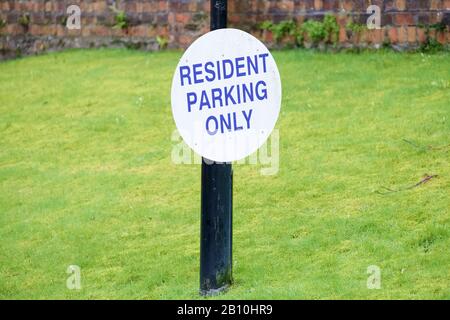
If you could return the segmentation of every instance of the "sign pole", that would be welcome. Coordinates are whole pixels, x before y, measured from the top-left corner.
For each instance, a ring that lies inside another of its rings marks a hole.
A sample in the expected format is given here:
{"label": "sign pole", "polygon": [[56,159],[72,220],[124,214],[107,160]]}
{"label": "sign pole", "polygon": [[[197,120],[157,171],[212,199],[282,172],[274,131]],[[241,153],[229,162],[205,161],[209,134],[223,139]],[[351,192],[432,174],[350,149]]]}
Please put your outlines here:
{"label": "sign pole", "polygon": [[[231,163],[214,163],[202,157],[201,182],[201,212],[200,267],[200,294],[205,296],[217,294],[227,289],[232,284],[232,167]],[[210,27],[211,31],[227,27],[227,0],[211,0],[211,20]]]}
{"label": "sign pole", "polygon": [[172,82],[171,98],[172,112],[178,131],[187,145],[202,157],[201,176],[200,274],[200,295],[214,295],[226,290],[232,283],[232,240],[233,180],[232,162],[243,159],[258,150],[269,137],[274,128],[279,115],[282,93],[280,76],[276,63],[267,47],[253,35],[238,29],[227,28],[227,0],[211,0],[211,31],[196,39],[184,53],[175,70]]}

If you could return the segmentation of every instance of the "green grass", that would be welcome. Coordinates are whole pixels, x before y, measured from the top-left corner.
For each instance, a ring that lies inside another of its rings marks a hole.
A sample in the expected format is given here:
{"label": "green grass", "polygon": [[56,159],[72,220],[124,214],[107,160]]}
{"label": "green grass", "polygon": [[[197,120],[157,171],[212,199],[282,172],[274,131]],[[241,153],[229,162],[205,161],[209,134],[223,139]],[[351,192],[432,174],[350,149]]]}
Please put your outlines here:
{"label": "green grass", "polygon": [[[322,54],[300,51],[274,52],[283,82],[283,103],[277,127],[280,131],[280,167],[277,176],[260,176],[261,165],[236,165],[234,173],[234,287],[220,298],[362,299],[450,299],[450,54],[431,55],[385,53],[345,54]],[[0,298],[78,299],[117,298],[149,299],[198,298],[199,264],[200,169],[198,165],[175,165],[171,160],[173,123],[170,105],[171,79],[181,52],[149,53],[120,50],[65,51],[64,52],[0,63]],[[71,263],[81,267],[82,289],[78,291],[66,289],[66,269]],[[380,266],[382,274],[381,290],[367,290],[368,265]],[[384,187],[397,190],[419,183],[425,174],[439,176],[414,188],[381,195]]]}

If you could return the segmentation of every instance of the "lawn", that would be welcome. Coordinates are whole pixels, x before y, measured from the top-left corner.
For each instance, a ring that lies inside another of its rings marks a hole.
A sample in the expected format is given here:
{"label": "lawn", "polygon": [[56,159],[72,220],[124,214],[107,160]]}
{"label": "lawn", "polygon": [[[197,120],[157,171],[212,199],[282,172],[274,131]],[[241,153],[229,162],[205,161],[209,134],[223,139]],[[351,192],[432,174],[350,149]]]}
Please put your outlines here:
{"label": "lawn", "polygon": [[[429,55],[386,52],[355,54],[325,54],[298,50],[274,52],[283,83],[283,101],[277,127],[279,131],[279,169],[276,175],[262,175],[263,164],[234,165],[234,286],[222,299],[357,299],[450,299],[450,54]],[[134,51],[104,50],[74,50],[0,63],[0,279],[0,298],[77,299],[157,299],[198,299],[199,270],[200,166],[195,164],[177,164],[172,161],[175,125],[171,117],[170,98],[171,79],[181,52],[148,53]],[[69,290],[66,286],[68,265],[81,267],[81,290]],[[368,269],[373,264],[381,269],[381,289],[367,289]]]}

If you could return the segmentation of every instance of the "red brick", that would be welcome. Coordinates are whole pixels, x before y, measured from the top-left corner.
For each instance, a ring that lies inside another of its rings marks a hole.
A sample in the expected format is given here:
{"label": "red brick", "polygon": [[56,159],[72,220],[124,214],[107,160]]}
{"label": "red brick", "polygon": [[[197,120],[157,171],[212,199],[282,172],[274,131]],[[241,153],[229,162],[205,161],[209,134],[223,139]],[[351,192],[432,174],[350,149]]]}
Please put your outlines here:
{"label": "red brick", "polygon": [[37,35],[37,36],[42,34],[42,27],[38,25],[33,24],[29,26],[28,33],[32,35]]}
{"label": "red brick", "polygon": [[94,12],[94,3],[87,2],[83,2],[79,4],[80,9],[82,14],[85,13],[90,13]]}
{"label": "red brick", "polygon": [[232,14],[228,16],[228,22],[232,24],[239,24],[239,23],[241,20],[241,16],[236,14]]}
{"label": "red brick", "polygon": [[397,27],[398,38],[398,42],[401,43],[406,43],[408,40],[408,35],[407,31],[405,27],[399,27],[398,29]]}
{"label": "red brick", "polygon": [[50,1],[46,1],[45,4],[45,11],[47,12],[51,12],[53,9],[52,2]]}
{"label": "red brick", "polygon": [[66,35],[69,36],[80,36],[81,34],[81,30],[75,29],[67,29],[66,27]]}
{"label": "red brick", "polygon": [[137,2],[136,5],[136,12],[140,13],[144,12],[144,3],[142,2]]}
{"label": "red brick", "polygon": [[124,3],[125,5],[124,11],[128,13],[135,13],[137,9],[137,3],[134,1],[127,1]]}
{"label": "red brick", "polygon": [[42,1],[35,2],[37,1],[33,2],[33,11],[37,12],[44,11],[45,9],[45,3]]}
{"label": "red brick", "polygon": [[190,15],[183,13],[177,13],[175,16],[175,20],[177,23],[186,24],[190,21]]}
{"label": "red brick", "polygon": [[56,35],[61,37],[66,35],[66,27],[61,25],[57,25],[56,30]]}
{"label": "red brick", "polygon": [[344,9],[346,11],[351,11],[353,8],[353,4],[352,0],[343,0],[342,2],[341,0],[341,5],[342,9]]}
{"label": "red brick", "polygon": [[273,33],[269,31],[265,32],[264,33],[264,38],[265,42],[269,43],[273,43],[274,42]]}
{"label": "red brick", "polygon": [[426,38],[425,31],[423,28],[417,28],[417,38],[418,42],[422,43],[425,42]]}
{"label": "red brick", "polygon": [[383,30],[381,29],[372,29],[367,32],[367,39],[370,43],[377,44],[381,44],[383,40]]}
{"label": "red brick", "polygon": [[178,39],[179,44],[183,47],[185,48],[189,46],[192,42],[192,38],[190,36],[184,35],[180,35]]}
{"label": "red brick", "polygon": [[85,27],[87,26],[81,28],[81,35],[84,37],[90,36],[91,34],[91,28],[89,27]]}
{"label": "red brick", "polygon": [[157,12],[159,7],[158,8],[158,3],[154,1],[145,1],[142,5],[142,12],[146,12],[148,13],[153,12]]}
{"label": "red brick", "polygon": [[138,25],[140,26],[135,26],[130,28],[130,30],[129,34],[133,36],[140,37],[147,37],[150,35],[149,28],[148,26],[142,25]]}
{"label": "red brick", "polygon": [[168,15],[168,22],[171,26],[172,25],[174,24],[176,20],[175,19],[175,14],[172,12],[171,11]]}
{"label": "red brick", "polygon": [[375,39],[374,39],[375,37],[374,30],[370,29],[369,28],[366,32],[366,41],[369,43],[375,43]]}
{"label": "red brick", "polygon": [[188,10],[191,12],[193,12],[200,11],[201,9],[197,2],[198,1],[190,1],[188,6]]}
{"label": "red brick", "polygon": [[26,1],[23,5],[23,10],[28,12],[33,10],[33,1]]}
{"label": "red brick", "polygon": [[[203,9],[202,10],[206,12],[209,12],[210,8],[210,3],[208,1],[204,1],[203,5]],[[231,3],[227,4],[230,5],[230,4]]]}
{"label": "red brick", "polygon": [[438,10],[442,9],[443,1],[441,0],[431,0],[430,3],[430,9],[433,10]]}
{"label": "red brick", "polygon": [[394,44],[398,43],[398,35],[397,28],[393,27],[391,27],[388,32],[389,41]]}
{"label": "red brick", "polygon": [[159,3],[158,8],[159,6],[159,11],[167,11],[168,9],[168,1],[166,0],[160,0]]}
{"label": "red brick", "polygon": [[[283,1],[281,4],[281,9],[285,11],[291,12],[294,11],[294,1]],[[259,3],[255,1],[255,6],[259,5],[257,4]],[[255,9],[257,9],[256,7]]]}
{"label": "red brick", "polygon": [[[147,32],[146,30],[147,36],[148,37],[156,37],[158,35],[166,37],[170,39],[171,38],[169,34],[168,34],[163,30],[162,32],[158,32],[157,28],[156,28],[152,26],[147,26]],[[172,42],[172,39],[171,41],[168,42]]]}
{"label": "red brick", "polygon": [[406,9],[406,0],[395,0],[395,6],[397,9],[402,11]]}
{"label": "red brick", "polygon": [[438,42],[440,42],[442,44],[446,44],[446,33],[444,32],[438,32],[436,36]]}
{"label": "red brick", "polygon": [[19,34],[25,33],[24,32],[24,28],[21,26],[17,24],[8,24],[6,27],[6,33],[14,35]]}
{"label": "red brick", "polygon": [[45,34],[46,35],[50,35],[55,36],[57,32],[57,28],[56,25],[52,24],[54,25],[49,25],[45,26],[43,31]]}
{"label": "red brick", "polygon": [[111,28],[111,32],[112,36],[117,37],[122,37],[128,35],[128,31],[127,29],[115,28]]}
{"label": "red brick", "polygon": [[[324,0],[323,3],[323,10],[327,10],[337,11],[339,9],[339,5],[340,5],[339,1],[331,0]],[[291,3],[293,3],[293,1],[288,1]]]}
{"label": "red brick", "polygon": [[95,36],[109,36],[111,33],[110,28],[107,27],[102,25],[97,25],[91,30],[91,34]]}
{"label": "red brick", "polygon": [[107,8],[107,6],[106,1],[98,1],[93,4],[93,11],[96,12],[104,12]]}
{"label": "red brick", "polygon": [[408,27],[407,30],[407,38],[409,43],[416,43],[417,38],[416,37],[416,27]]}
{"label": "red brick", "polygon": [[0,8],[4,11],[9,11],[10,9],[9,2],[5,1],[4,2],[0,4]]}
{"label": "red brick", "polygon": [[362,43],[368,42],[368,31],[370,30],[364,30],[360,32],[359,38],[359,42]]}
{"label": "red brick", "polygon": [[403,13],[398,13],[400,14],[396,14],[394,20],[396,25],[414,25],[414,18],[411,14]]}
{"label": "red brick", "polygon": [[314,0],[314,8],[317,10],[321,10],[323,7],[323,1],[321,0]]}
{"label": "red brick", "polygon": [[[56,12],[65,12],[69,4],[65,3],[65,1],[54,1],[53,4],[53,11]],[[32,0],[31,2],[33,2]]]}
{"label": "red brick", "polygon": [[346,29],[342,27],[339,30],[339,42],[343,43],[347,42],[347,40]]}

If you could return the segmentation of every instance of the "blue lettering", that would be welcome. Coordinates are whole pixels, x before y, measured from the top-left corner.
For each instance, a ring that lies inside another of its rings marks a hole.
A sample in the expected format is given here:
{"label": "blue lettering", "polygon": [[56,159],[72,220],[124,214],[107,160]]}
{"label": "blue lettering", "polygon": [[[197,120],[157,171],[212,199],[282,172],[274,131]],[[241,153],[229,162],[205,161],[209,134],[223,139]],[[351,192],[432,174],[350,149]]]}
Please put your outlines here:
{"label": "blue lettering", "polygon": [[191,85],[190,70],[191,69],[187,66],[181,66],[180,69],[181,86],[185,86],[184,80],[186,77],[190,85]]}
{"label": "blue lettering", "polygon": [[222,90],[219,88],[215,88],[211,90],[212,94],[213,106],[214,109],[216,106],[216,101],[219,101],[220,105],[220,107],[223,107],[222,94]]}
{"label": "blue lettering", "polygon": [[252,113],[252,109],[250,109],[248,115],[245,110],[242,110],[242,112],[247,123],[247,129],[250,129],[250,121]]}
{"label": "blue lettering", "polygon": [[229,101],[230,99],[235,106],[236,102],[231,94],[235,86],[231,86],[230,88],[226,87],[224,88],[225,94],[225,105],[227,106],[229,105]]}
{"label": "blue lettering", "polygon": [[211,76],[205,76],[205,79],[209,82],[214,81],[215,79],[215,72],[213,68],[214,68],[214,64],[211,62],[207,62],[205,65],[205,73],[209,74]]}
{"label": "blue lettering", "polygon": [[[255,90],[257,98],[260,100],[268,99],[267,98],[267,90],[265,81],[262,80],[257,82]],[[261,86],[265,87],[260,90],[259,89],[259,88]]]}
{"label": "blue lettering", "polygon": [[[213,116],[211,116],[207,118],[206,123],[206,129],[209,135],[215,135],[217,133],[218,129],[218,123],[217,119]],[[215,125],[215,130],[213,131],[210,130],[210,126],[209,125],[211,120],[214,121]]]}
{"label": "blue lettering", "polygon": [[[223,74],[223,78],[226,79],[227,79],[231,78],[234,74],[233,62],[231,60],[227,59],[226,59],[222,61],[223,71],[222,69]],[[227,73],[227,64],[230,68],[230,69],[229,73]]]}
{"label": "blue lettering", "polygon": [[188,93],[187,94],[188,111],[189,112],[191,112],[191,106],[197,102],[197,96],[195,92],[190,92]]}
{"label": "blue lettering", "polygon": [[194,83],[196,84],[203,83],[204,81],[203,79],[199,79],[198,76],[201,76],[203,71],[199,70],[202,66],[202,64],[194,64],[193,67],[194,79]]}
{"label": "blue lettering", "polygon": [[250,85],[250,89],[244,84],[242,84],[243,94],[243,100],[245,104],[247,101],[247,97],[249,98],[251,102],[254,101],[253,83],[251,81]]}
{"label": "blue lettering", "polygon": [[260,54],[259,57],[262,58],[263,62],[263,66],[264,72],[265,73],[267,72],[266,63],[266,58],[270,55],[267,53],[263,54]]}
{"label": "blue lettering", "polygon": [[254,61],[251,60],[253,59],[249,56],[248,55],[247,59],[248,75],[251,75],[251,68],[252,68],[254,73],[257,74],[258,74],[258,57],[256,54],[254,57]]}
{"label": "blue lettering", "polygon": [[224,116],[222,115],[220,116],[221,128],[221,132],[224,133],[224,128],[226,127],[228,131],[231,131],[231,120],[230,113],[228,113],[228,122],[226,122],[226,120]]}
{"label": "blue lettering", "polygon": [[206,91],[202,91],[201,99],[200,104],[199,110],[202,111],[204,106],[208,107],[209,110],[211,107]]}
{"label": "blue lettering", "polygon": [[236,118],[236,114],[234,111],[233,115],[234,129],[236,131],[244,130],[243,129],[243,127],[242,126],[238,126],[237,123]]}
{"label": "blue lettering", "polygon": [[242,62],[246,59],[243,57],[239,57],[235,59],[236,67],[236,76],[239,77],[246,76],[246,74],[245,72],[241,72],[240,70],[245,68],[245,64]]}

